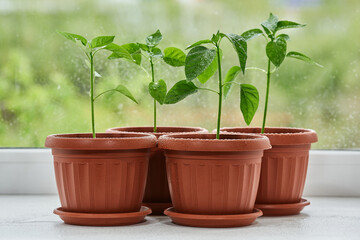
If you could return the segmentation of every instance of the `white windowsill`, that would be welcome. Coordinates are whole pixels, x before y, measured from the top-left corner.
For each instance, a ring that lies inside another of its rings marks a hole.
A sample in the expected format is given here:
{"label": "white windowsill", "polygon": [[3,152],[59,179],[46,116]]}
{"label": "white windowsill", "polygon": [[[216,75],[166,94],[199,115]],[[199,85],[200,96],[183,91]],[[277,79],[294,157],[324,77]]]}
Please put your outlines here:
{"label": "white windowsill", "polygon": [[67,225],[62,222],[59,217],[53,214],[52,210],[60,205],[57,195],[43,196],[2,196],[0,198],[0,239],[19,239],[23,240],[32,239],[40,240],[45,239],[87,240],[98,239],[118,239],[137,240],[141,239],[158,240],[186,240],[190,239],[199,240],[222,239],[274,239],[278,240],[331,239],[359,239],[360,233],[360,198],[348,198],[314,197],[308,198],[312,204],[306,207],[300,215],[281,217],[260,217],[250,226],[239,228],[217,229],[185,227],[173,224],[168,217],[146,217],[146,222],[130,226],[112,227],[88,227]]}
{"label": "white windowsill", "polygon": [[[25,148],[23,149],[0,149],[0,194],[57,194],[54,174],[51,149],[37,149]],[[360,197],[360,151],[333,151],[311,150],[310,155],[309,166],[304,195],[307,196],[341,196]]]}

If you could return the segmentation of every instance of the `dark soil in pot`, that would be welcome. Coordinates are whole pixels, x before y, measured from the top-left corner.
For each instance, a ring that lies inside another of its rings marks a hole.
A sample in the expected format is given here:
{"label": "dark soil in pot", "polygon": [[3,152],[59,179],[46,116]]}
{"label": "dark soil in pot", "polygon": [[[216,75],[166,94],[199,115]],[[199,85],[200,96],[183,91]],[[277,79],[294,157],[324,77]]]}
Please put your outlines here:
{"label": "dark soil in pot", "polygon": [[[147,179],[144,198],[143,201],[144,205],[150,207],[154,214],[162,214],[165,209],[171,206],[171,200],[167,178],[164,151],[156,147],[151,149]],[[187,132],[208,132],[206,129],[197,127],[157,127],[157,131],[155,134],[153,131],[153,127],[121,127],[117,128],[113,128],[106,130],[109,132],[133,132],[150,133],[154,135],[158,138],[165,134]]]}
{"label": "dark soil in pot", "polygon": [[160,148],[165,150],[168,179],[169,183],[171,196],[174,208],[178,213],[217,215],[240,214],[253,213],[255,201],[260,176],[261,160],[263,154],[263,150],[271,148],[268,138],[261,136],[242,134],[221,134],[221,140],[215,139],[216,134],[191,134],[174,134],[160,137],[158,144]]}
{"label": "dark soil in pot", "polygon": [[[276,204],[299,203],[303,193],[308,165],[309,153],[311,147],[311,143],[317,142],[317,135],[315,131],[307,129],[295,128],[274,128],[270,127],[265,129],[265,133],[264,135],[268,137],[272,145],[272,149],[266,150],[263,157],[260,181],[256,202],[260,204]],[[261,128],[222,128],[221,131],[241,133],[251,133],[258,134],[261,132]]]}
{"label": "dark soil in pot", "polygon": [[83,133],[85,134],[60,134],[48,136],[45,143],[46,147],[52,148],[57,186],[62,207],[61,209],[68,212],[89,213],[122,213],[135,212],[140,210],[142,199],[144,194],[150,149],[156,146],[156,139],[153,135],[136,133],[100,133],[96,134],[97,138],[92,138],[91,134]]}

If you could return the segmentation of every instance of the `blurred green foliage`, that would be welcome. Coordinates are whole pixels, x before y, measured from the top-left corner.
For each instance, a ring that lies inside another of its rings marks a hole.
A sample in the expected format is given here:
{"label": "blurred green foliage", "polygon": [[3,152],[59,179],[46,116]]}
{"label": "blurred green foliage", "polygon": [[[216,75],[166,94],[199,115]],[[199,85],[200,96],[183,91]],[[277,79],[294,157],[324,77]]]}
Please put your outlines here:
{"label": "blurred green foliage", "polygon": [[[360,63],[360,2],[356,0],[331,0],[327,1],[285,0],[268,1],[206,0],[169,1],[165,0],[102,1],[78,0],[49,1],[41,0],[26,1],[16,0],[1,0],[0,8],[0,147],[42,147],[47,134],[70,132],[87,132],[91,130],[89,92],[89,72],[80,51],[70,42],[57,35],[56,30],[78,33],[90,38],[99,35],[116,35],[114,43],[143,42],[145,37],[159,28],[165,37],[160,47],[174,46],[182,49],[197,40],[209,38],[211,33],[218,31],[241,34],[245,30],[256,27],[272,12],[281,18],[308,24],[305,28],[291,32],[292,38],[288,45],[288,50],[301,51],[323,65],[323,69],[288,58],[271,80],[268,126],[289,126],[315,129],[319,135],[319,141],[314,147],[321,149],[360,148],[360,83],[359,79]],[[119,60],[108,61],[106,53],[99,53],[95,68],[103,77],[97,79],[95,88],[97,92],[114,87],[121,83],[127,86],[141,102],[138,106],[121,95],[110,94],[97,101],[95,107],[98,133],[111,127],[131,125],[152,125],[152,101],[146,90],[151,76],[134,64]],[[216,127],[216,98],[211,93],[201,92],[175,105],[162,106],[158,107],[158,125],[202,126],[211,130]],[[245,126],[239,110],[239,89],[234,88],[224,103],[222,126]],[[260,72],[248,70],[246,76],[238,76],[242,83],[251,83],[258,87],[260,94],[260,107],[251,126],[261,126],[266,76]],[[249,42],[248,66],[266,67],[265,44],[263,37]],[[169,88],[177,81],[185,78],[183,70],[171,68],[165,64],[157,64],[156,72],[169,83]],[[223,44],[224,53],[223,68],[225,72],[238,62],[230,44]],[[216,81],[209,80],[205,85],[216,88]],[[145,64],[143,68],[149,72],[149,66]]]}

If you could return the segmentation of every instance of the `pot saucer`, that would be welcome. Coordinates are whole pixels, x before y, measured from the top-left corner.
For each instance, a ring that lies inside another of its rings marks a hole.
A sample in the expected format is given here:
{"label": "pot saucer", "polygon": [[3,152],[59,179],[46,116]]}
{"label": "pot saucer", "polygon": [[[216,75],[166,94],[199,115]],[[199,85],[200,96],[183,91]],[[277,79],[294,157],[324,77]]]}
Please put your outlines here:
{"label": "pot saucer", "polygon": [[143,202],[143,205],[150,208],[152,211],[151,215],[164,215],[164,210],[168,208],[172,207],[172,203],[171,202],[167,203],[150,203]]}
{"label": "pot saucer", "polygon": [[54,214],[59,215],[62,220],[67,224],[75,225],[90,226],[114,226],[129,225],[138,223],[144,221],[145,216],[151,214],[151,209],[147,207],[143,206],[138,212],[122,213],[87,213],[67,212],[62,210],[62,208],[58,208],[54,210]]}
{"label": "pot saucer", "polygon": [[175,224],[183,225],[187,226],[196,227],[217,228],[238,227],[250,225],[254,222],[256,218],[262,215],[262,211],[258,209],[254,209],[252,213],[245,214],[223,215],[213,215],[191,214],[179,213],[175,211],[176,210],[172,207],[165,210],[164,214],[170,217]]}
{"label": "pot saucer", "polygon": [[294,215],[298,214],[302,211],[305,206],[310,205],[309,201],[305,199],[301,199],[300,202],[296,203],[276,204],[255,204],[255,207],[262,210],[264,216],[279,216]]}

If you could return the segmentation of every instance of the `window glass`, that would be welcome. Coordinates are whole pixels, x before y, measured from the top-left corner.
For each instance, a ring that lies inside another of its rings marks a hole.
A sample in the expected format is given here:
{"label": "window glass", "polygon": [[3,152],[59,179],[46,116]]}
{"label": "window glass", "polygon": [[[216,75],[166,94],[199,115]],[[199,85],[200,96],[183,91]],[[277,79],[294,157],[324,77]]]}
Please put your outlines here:
{"label": "window glass", "polygon": [[[292,37],[288,43],[288,50],[300,51],[311,57],[325,67],[321,68],[295,60],[287,59],[272,77],[267,125],[312,128],[319,133],[319,142],[313,146],[318,149],[360,149],[360,81],[359,77],[360,65],[360,1],[355,0],[339,1],[303,0],[249,1],[227,0],[179,0],[175,1],[159,0],[146,1],[136,0],[80,0],[44,1],[0,0],[0,147],[42,147],[46,136],[53,133],[76,132],[91,132],[89,92],[89,71],[85,63],[83,53],[71,42],[58,35],[55,30],[77,33],[90,38],[100,35],[116,35],[115,43],[143,42],[146,36],[160,29],[164,37],[159,47],[175,46],[184,50],[186,46],[198,40],[208,38],[219,29],[223,32],[240,34],[248,29],[257,27],[272,12],[280,18],[308,24],[305,28],[285,31]],[[98,99],[95,106],[96,118],[96,129],[99,133],[110,127],[152,125],[152,101],[147,92],[149,65],[144,61],[143,68],[121,60],[107,60],[108,53],[104,51],[97,56],[95,68],[103,77],[96,79],[96,93],[115,87],[120,83],[126,85],[140,101],[138,105],[123,96],[113,93]],[[216,127],[217,99],[211,92],[200,92],[175,105],[158,106],[158,125],[174,125],[201,126],[211,130]],[[222,126],[246,126],[239,111],[239,89],[235,87],[224,103]],[[252,83],[260,90],[260,105],[251,126],[260,126],[262,120],[266,81],[266,76],[261,72],[248,70],[245,76],[239,75],[239,80],[244,83]],[[257,38],[248,44],[248,66],[266,68],[265,38]],[[185,79],[183,68],[171,68],[159,61],[155,65],[155,79],[164,79],[170,87],[179,80]],[[223,41],[223,74],[238,62],[230,44]],[[214,78],[205,84],[207,88],[217,88],[216,82]]]}

